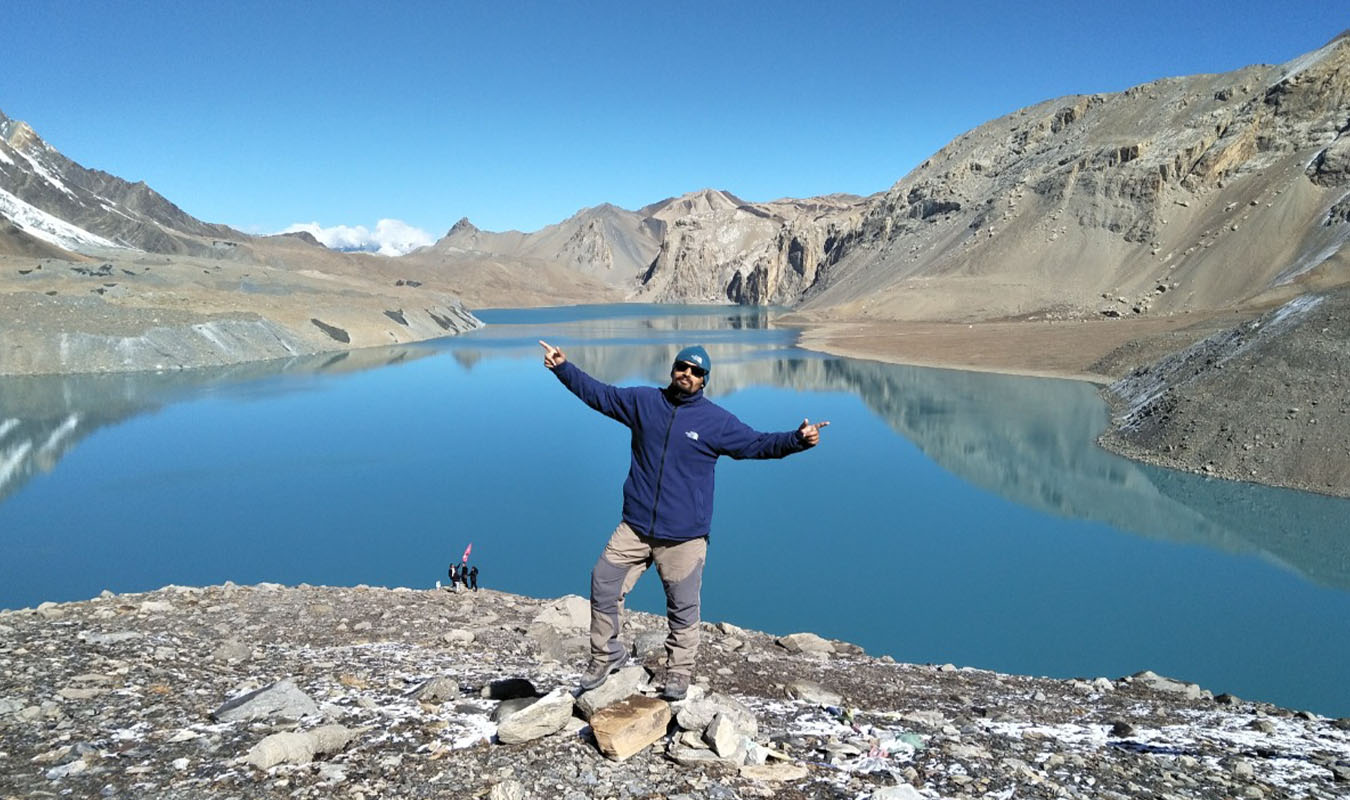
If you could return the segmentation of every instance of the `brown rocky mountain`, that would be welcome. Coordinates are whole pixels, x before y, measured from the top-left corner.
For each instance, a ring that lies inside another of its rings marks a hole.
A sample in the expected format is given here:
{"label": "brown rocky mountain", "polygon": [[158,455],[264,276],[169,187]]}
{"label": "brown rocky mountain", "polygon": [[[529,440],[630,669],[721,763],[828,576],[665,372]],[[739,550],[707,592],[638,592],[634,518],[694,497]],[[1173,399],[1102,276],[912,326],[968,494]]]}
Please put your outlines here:
{"label": "brown rocky mountain", "polygon": [[638,276],[651,262],[659,248],[663,225],[654,218],[606,204],[579,211],[569,219],[527,234],[514,231],[499,233],[483,231],[472,225],[467,218],[461,220],[438,242],[410,259],[415,260],[435,255],[450,258],[499,258],[536,266],[561,265],[616,288],[631,292],[635,288]]}
{"label": "brown rocky mountain", "polygon": [[882,195],[867,202],[859,224],[843,233],[815,266],[821,276],[808,291],[804,307],[850,316],[902,319],[981,319],[1037,314],[1063,316],[1157,315],[1275,302],[1309,288],[1344,283],[1350,278],[1341,249],[1350,233],[1345,195],[1350,184],[1350,137],[1345,136],[1350,110],[1350,39],[1340,37],[1318,50],[1279,66],[1253,66],[1232,73],[1163,79],[1118,93],[1054,99],[987,123],[954,140]]}
{"label": "brown rocky mountain", "polygon": [[486,233],[462,222],[432,249],[446,262],[489,258],[499,265],[560,266],[600,280],[635,299],[657,302],[728,302],[798,306],[815,318],[967,321],[1016,318],[1138,317],[1268,306],[1306,290],[1350,282],[1342,247],[1350,236],[1350,135],[1350,39],[1341,38],[1283,65],[1248,67],[1234,72],[1163,79],[1118,93],[1059,97],[996,119],[957,138],[883,193],[865,199],[841,195],[753,204],[726,192],[705,189],[631,212],[602,205],[534,233]]}
{"label": "brown rocky mountain", "polygon": [[1308,288],[1340,284],[1350,278],[1340,249],[1350,235],[1350,137],[1346,136],[1350,82],[1350,40],[1341,39],[1281,66],[1253,66],[1232,73],[1163,79],[1118,93],[1074,96],[1050,100],[984,124],[953,141],[884,193],[864,200],[839,197],[757,204],[686,198],[667,214],[668,233],[636,296],[657,301],[721,301],[796,305],[826,317],[951,321],[1044,316],[1059,318],[1172,314],[1275,302]]}
{"label": "brown rocky mountain", "polygon": [[[489,304],[522,303],[517,295],[529,286],[531,275],[561,270],[592,283],[595,300],[638,300],[650,302],[703,303],[790,304],[797,301],[815,278],[815,268],[832,242],[829,236],[861,220],[862,198],[842,194],[804,200],[787,199],[751,204],[724,190],[703,189],[630,211],[607,204],[581,210],[569,219],[530,233],[483,231],[463,218],[436,244],[403,257],[403,261],[448,273],[478,273],[470,293],[487,294]],[[509,282],[498,287],[484,285],[482,273],[496,272]]]}
{"label": "brown rocky mountain", "polygon": [[[1250,67],[1230,73],[1163,79],[1122,92],[1057,98],[986,123],[953,141],[888,190],[867,199],[841,195],[753,204],[724,191],[704,190],[629,211],[605,203],[533,233],[481,231],[463,219],[439,242],[380,269],[406,272],[420,282],[438,281],[476,302],[525,304],[627,298],[658,302],[728,302],[792,305],[821,318],[930,320],[1161,315],[1276,303],[1310,287],[1339,285],[1348,279],[1341,247],[1350,235],[1350,137],[1345,136],[1350,65],[1350,39],[1342,38],[1284,65]],[[50,245],[86,253],[100,246],[260,263],[290,262],[264,241],[194,219],[149,188],[71,163],[20,122],[0,117],[0,212],[8,221],[0,246],[14,254],[50,253]],[[334,262],[347,277],[375,267]]]}
{"label": "brown rocky mountain", "polygon": [[766,203],[746,203],[723,192],[710,199],[705,191],[702,197],[684,197],[662,203],[653,213],[667,222],[666,235],[655,261],[643,275],[638,297],[657,302],[733,302],[755,305],[794,305],[817,278],[817,268],[842,231],[849,230],[861,221],[862,198],[841,194],[802,200],[784,199]]}

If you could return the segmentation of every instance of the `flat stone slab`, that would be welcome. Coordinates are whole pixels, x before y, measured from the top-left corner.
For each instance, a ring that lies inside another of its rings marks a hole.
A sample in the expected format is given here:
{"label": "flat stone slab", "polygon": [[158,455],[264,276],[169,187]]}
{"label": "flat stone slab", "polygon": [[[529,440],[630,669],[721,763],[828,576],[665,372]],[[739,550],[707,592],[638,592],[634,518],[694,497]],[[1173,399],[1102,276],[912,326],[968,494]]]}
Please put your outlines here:
{"label": "flat stone slab", "polygon": [[776,640],[779,645],[791,652],[834,653],[836,649],[832,643],[813,633],[803,632],[787,635]]}
{"label": "flat stone slab", "polygon": [[614,760],[622,761],[661,739],[665,734],[671,720],[671,710],[669,704],[662,700],[639,695],[635,695],[623,701],[599,710],[591,718],[591,728],[601,753]]}
{"label": "flat stone slab", "polygon": [[843,706],[843,700],[840,694],[823,686],[816,682],[804,679],[798,679],[787,685],[787,693],[793,698],[805,702],[825,706]]}
{"label": "flat stone slab", "polygon": [[[747,765],[739,767],[739,772],[741,776],[752,780],[766,782],[790,782],[805,779],[808,775],[808,770],[800,764],[779,762],[774,764],[752,765]],[[874,793],[873,798],[878,797]]]}
{"label": "flat stone slab", "polygon": [[310,763],[316,756],[332,754],[343,749],[359,733],[340,725],[327,725],[308,732],[285,732],[273,734],[263,739],[248,752],[245,760],[251,765],[264,770],[281,763],[301,765]]}
{"label": "flat stone slab", "polygon": [[316,702],[287,678],[260,689],[246,693],[224,703],[210,714],[213,718],[221,722],[246,721],[270,717],[281,717],[294,719],[319,714]]}

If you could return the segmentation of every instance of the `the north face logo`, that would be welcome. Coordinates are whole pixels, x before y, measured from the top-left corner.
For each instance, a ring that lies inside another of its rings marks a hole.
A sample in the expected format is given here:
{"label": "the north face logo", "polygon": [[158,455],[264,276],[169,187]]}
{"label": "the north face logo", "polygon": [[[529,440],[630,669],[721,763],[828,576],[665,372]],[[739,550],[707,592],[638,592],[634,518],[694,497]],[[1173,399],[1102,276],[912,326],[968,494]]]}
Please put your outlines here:
{"label": "the north face logo", "polygon": [[699,439],[699,434],[695,431],[686,431],[685,435],[689,438],[696,441]]}
{"label": "the north face logo", "polygon": [[703,360],[701,356],[695,354],[690,357],[699,365],[702,366]]}

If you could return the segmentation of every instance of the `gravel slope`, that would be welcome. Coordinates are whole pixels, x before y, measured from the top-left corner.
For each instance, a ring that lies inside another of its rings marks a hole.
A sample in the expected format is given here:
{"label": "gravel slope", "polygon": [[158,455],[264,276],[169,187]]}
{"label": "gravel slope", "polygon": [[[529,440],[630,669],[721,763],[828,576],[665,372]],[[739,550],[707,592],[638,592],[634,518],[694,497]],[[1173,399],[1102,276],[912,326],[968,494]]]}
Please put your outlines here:
{"label": "gravel slope", "polygon": [[1210,474],[1220,477],[1350,497],[1350,288],[1300,296],[1258,317],[1218,333],[1132,373],[1111,386],[1105,394],[1113,405],[1113,427],[1102,436],[1102,444],[1124,455],[1166,467]]}

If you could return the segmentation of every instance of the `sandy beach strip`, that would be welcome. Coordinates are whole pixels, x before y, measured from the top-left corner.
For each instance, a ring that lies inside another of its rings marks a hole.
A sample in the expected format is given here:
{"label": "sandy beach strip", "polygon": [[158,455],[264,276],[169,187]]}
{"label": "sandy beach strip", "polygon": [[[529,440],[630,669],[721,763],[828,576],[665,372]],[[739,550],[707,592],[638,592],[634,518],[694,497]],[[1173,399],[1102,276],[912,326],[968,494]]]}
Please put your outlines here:
{"label": "sandy beach strip", "polygon": [[959,323],[884,321],[782,321],[801,330],[799,347],[845,357],[869,359],[898,364],[1080,380],[1101,384],[1112,382],[1136,366],[1150,363],[1159,355],[1184,346],[1224,327],[1226,323],[1218,317],[1191,315],[1145,319],[1110,319],[1014,321]]}

